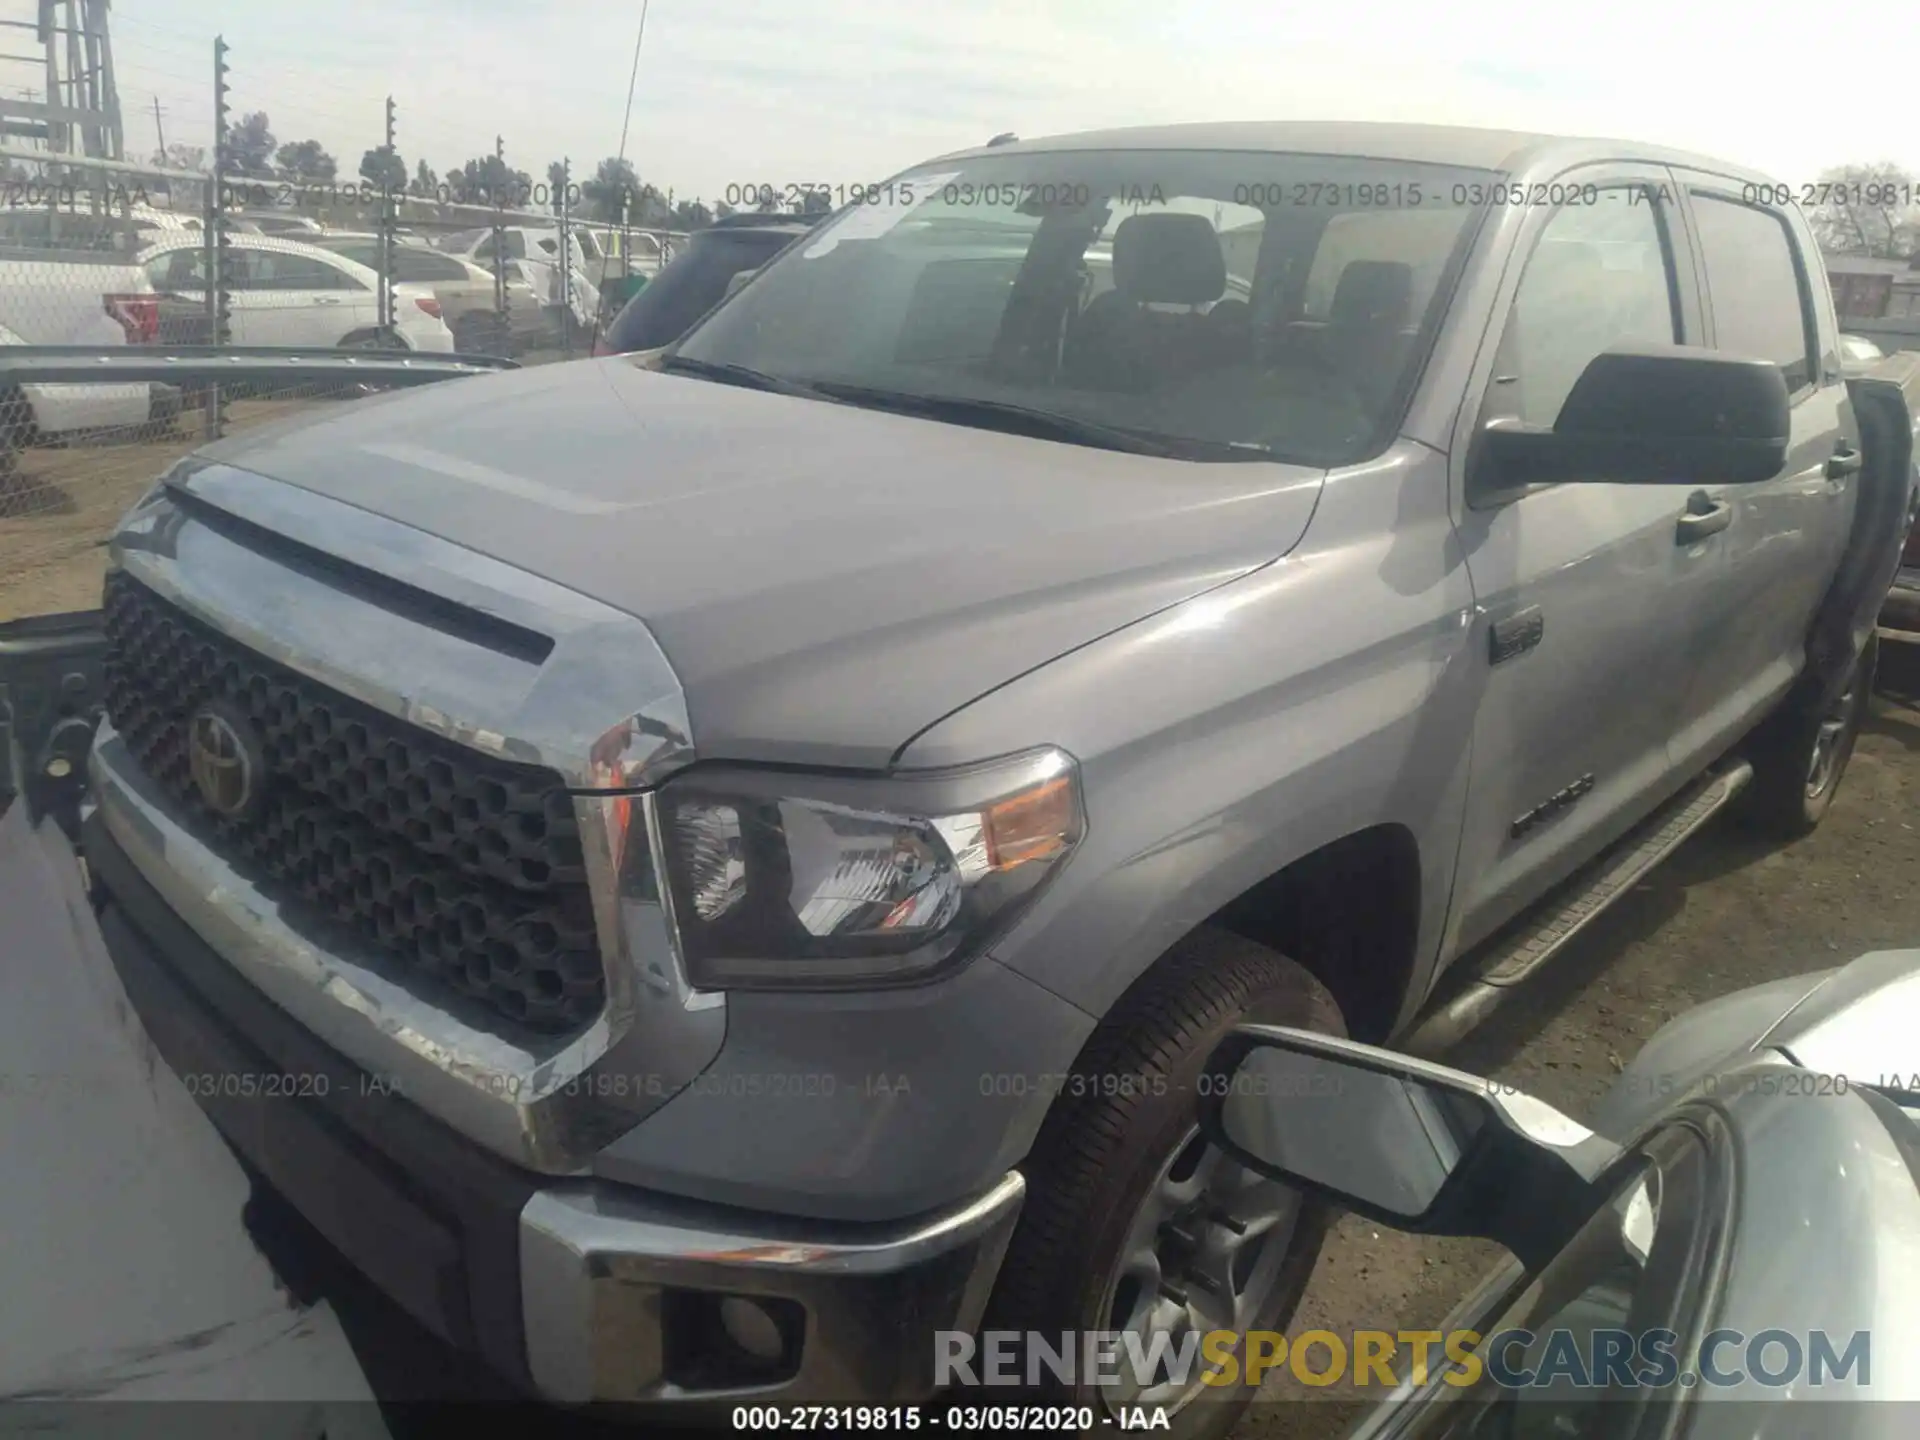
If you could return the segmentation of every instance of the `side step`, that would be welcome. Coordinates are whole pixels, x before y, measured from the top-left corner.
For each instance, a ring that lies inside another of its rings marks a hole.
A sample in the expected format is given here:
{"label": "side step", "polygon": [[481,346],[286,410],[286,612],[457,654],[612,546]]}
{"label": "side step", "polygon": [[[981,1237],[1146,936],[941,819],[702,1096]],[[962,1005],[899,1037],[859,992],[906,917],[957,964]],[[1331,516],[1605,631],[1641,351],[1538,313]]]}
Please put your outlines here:
{"label": "side step", "polygon": [[1494,938],[1479,958],[1468,961],[1464,985],[1447,984],[1451,997],[1425,1015],[1394,1047],[1412,1055],[1436,1059],[1468,1034],[1587,925],[1725,807],[1752,780],[1752,765],[1740,759],[1696,782],[1548,896],[1539,906]]}

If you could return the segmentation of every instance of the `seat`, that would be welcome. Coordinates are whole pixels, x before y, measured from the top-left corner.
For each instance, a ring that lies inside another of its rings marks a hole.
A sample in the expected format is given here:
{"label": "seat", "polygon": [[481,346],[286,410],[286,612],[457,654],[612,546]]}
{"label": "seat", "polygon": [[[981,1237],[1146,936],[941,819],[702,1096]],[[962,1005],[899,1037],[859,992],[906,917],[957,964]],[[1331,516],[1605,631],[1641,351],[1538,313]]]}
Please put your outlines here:
{"label": "seat", "polygon": [[[1218,301],[1226,290],[1226,269],[1218,237],[1205,216],[1163,212],[1130,216],[1116,229],[1112,246],[1113,288],[1094,299],[1068,332],[1062,367],[1067,383],[1089,389],[1143,392],[1190,374],[1204,364],[1213,330],[1197,307]],[[1183,306],[1184,310],[1153,309],[1157,306]]]}
{"label": "seat", "polygon": [[1405,333],[1411,313],[1412,269],[1407,263],[1358,259],[1347,264],[1337,281],[1327,324],[1319,336],[1321,358],[1375,410],[1385,403],[1398,379],[1412,339]]}

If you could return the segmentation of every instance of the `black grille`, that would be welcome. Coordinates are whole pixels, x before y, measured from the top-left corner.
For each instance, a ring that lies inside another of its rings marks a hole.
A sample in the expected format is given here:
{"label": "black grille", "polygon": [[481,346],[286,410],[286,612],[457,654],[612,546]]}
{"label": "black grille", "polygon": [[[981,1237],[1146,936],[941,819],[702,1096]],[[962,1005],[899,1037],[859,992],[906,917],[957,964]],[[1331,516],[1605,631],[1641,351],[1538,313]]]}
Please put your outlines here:
{"label": "black grille", "polygon": [[[572,1029],[591,1020],[602,1007],[604,983],[577,825],[560,777],[550,770],[493,759],[408,725],[278,665],[193,619],[117,571],[106,589],[106,709],[138,761],[237,869],[317,926],[342,926],[367,945],[486,1003],[516,1022],[545,1032]],[[243,819],[223,817],[205,803],[191,776],[186,741],[188,719],[211,700],[247,718],[259,733],[268,769],[264,806]]]}

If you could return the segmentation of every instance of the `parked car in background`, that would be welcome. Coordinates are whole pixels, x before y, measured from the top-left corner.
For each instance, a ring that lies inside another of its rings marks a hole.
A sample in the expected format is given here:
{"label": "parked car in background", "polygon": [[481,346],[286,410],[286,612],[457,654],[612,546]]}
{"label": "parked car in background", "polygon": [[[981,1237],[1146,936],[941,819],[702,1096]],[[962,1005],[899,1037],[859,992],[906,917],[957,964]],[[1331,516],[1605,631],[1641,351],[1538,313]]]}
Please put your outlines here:
{"label": "parked car in background", "polygon": [[[493,273],[467,260],[414,241],[394,244],[391,260],[395,282],[431,288],[458,351],[476,354],[511,354],[540,337],[545,324],[536,295],[522,276],[509,276],[505,318],[496,309],[496,281]],[[333,232],[312,237],[310,243],[377,272],[381,261],[381,237],[370,232]]]}
{"label": "parked car in background", "polygon": [[[64,239],[92,248],[71,251],[0,243],[0,345],[110,345],[155,343],[160,337],[159,305],[151,281],[126,246],[128,233],[119,222],[90,231],[78,224],[89,217],[65,216]],[[180,410],[180,394],[174,387],[142,383],[9,385],[0,379],[0,471],[11,470],[19,450],[36,443],[69,439],[166,420]]]}
{"label": "parked car in background", "polygon": [[279,210],[250,210],[240,212],[235,218],[245,222],[258,233],[269,235],[285,235],[291,238],[325,233],[327,227],[320,221],[312,217]]}
{"label": "parked car in background", "polygon": [[129,208],[129,217],[132,221],[141,245],[149,244],[159,239],[178,234],[203,235],[204,223],[201,217],[145,205],[136,205]]}
{"label": "parked car in background", "polygon": [[559,232],[557,227],[517,225],[500,226],[498,243],[492,226],[457,232],[438,238],[435,247],[492,272],[498,248],[502,261],[514,267],[531,288],[556,334],[563,326],[584,331],[591,328],[599,312],[599,287],[597,278],[588,268],[586,253],[577,232],[570,232],[569,266],[563,268],[559,260]]}
{"label": "parked car in background", "polygon": [[1840,337],[1840,354],[1843,363],[1853,365],[1870,365],[1885,358],[1885,353],[1874,341],[1862,336],[1843,333]]}
{"label": "parked car in background", "polygon": [[[421,284],[395,284],[392,333],[383,335],[379,326],[378,275],[370,269],[330,250],[269,236],[237,235],[229,237],[231,269],[230,338],[232,344],[255,346],[397,346],[420,351],[451,351],[454,342],[432,291]],[[138,258],[152,287],[187,300],[205,299],[207,252],[203,239],[168,237],[143,250]]]}
{"label": "parked car in background", "polygon": [[621,308],[595,343],[596,354],[628,353],[658,348],[678,338],[725,297],[736,279],[757,269],[815,227],[816,221],[798,217],[750,214],[726,216],[709,227],[693,232],[675,255],[644,288]]}
{"label": "parked car in background", "polygon": [[579,227],[581,246],[587,269],[598,293],[603,321],[611,318],[626,302],[658,274],[664,262],[662,241],[650,232],[632,230],[624,232],[614,227],[584,225]]}
{"label": "parked car in background", "polygon": [[[1348,1440],[1503,1440],[1511,1437],[1685,1435],[1695,1440],[1783,1440],[1818,1434],[1840,1440],[1905,1440],[1920,1393],[1920,1372],[1900,1358],[1920,1353],[1920,1310],[1903,1284],[1920,1234],[1920,1107],[1911,1039],[1920,1023],[1920,950],[1869,953],[1842,969],[1779,981],[1725,997],[1669,1022],[1614,1083],[1591,1130],[1514,1087],[1334,1037],[1258,1025],[1241,1027],[1214,1053],[1202,1124],[1230,1160],[1384,1226],[1422,1235],[1490,1238],[1512,1253],[1439,1327],[1432,1364],[1419,1376],[1401,1347],[1392,1370],[1401,1378],[1348,1433]],[[1634,1337],[1608,1368],[1609,1334]],[[1754,1336],[1789,1336],[1757,1360]]]}
{"label": "parked car in background", "polygon": [[1910,513],[1907,539],[1901,559],[1901,565],[1891,588],[1883,615],[1883,626],[1898,640],[1908,643],[1920,642],[1920,524]]}

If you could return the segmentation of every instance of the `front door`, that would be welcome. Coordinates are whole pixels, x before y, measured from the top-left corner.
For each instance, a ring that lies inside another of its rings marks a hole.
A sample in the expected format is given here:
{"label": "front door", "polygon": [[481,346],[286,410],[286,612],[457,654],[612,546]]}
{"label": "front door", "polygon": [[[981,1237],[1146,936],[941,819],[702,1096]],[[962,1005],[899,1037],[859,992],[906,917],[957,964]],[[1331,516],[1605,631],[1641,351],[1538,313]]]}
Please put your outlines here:
{"label": "front door", "polygon": [[[1687,596],[1704,586],[1720,556],[1716,538],[1680,544],[1675,521],[1688,502],[1685,486],[1580,483],[1500,491],[1476,467],[1468,448],[1460,528],[1479,611],[1475,662],[1489,668],[1473,736],[1471,781],[1450,924],[1453,948],[1477,943],[1653,810],[1674,785],[1669,750],[1683,674],[1698,647]],[[1551,427],[1574,381],[1593,357],[1614,345],[1686,341],[1697,335],[1698,307],[1684,227],[1657,187],[1672,180],[1661,166],[1587,168],[1563,177],[1570,203],[1528,216],[1500,314],[1476,374],[1477,418]]]}

